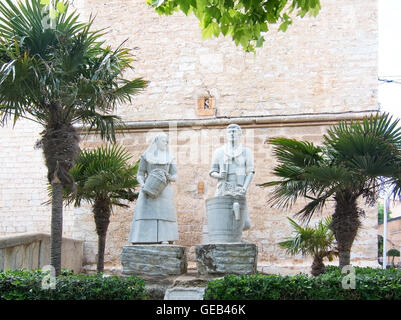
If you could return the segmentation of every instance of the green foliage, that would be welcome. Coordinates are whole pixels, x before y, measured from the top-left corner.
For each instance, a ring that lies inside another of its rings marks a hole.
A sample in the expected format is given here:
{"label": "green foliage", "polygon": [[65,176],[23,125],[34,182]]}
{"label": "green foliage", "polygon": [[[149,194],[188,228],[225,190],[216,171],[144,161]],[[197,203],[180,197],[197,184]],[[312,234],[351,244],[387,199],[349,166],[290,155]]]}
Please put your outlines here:
{"label": "green foliage", "polygon": [[379,235],[378,236],[378,255],[379,257],[383,255],[383,237]]}
{"label": "green foliage", "polygon": [[293,236],[284,241],[279,243],[280,247],[287,250],[285,251],[292,256],[300,253],[304,255],[318,256],[322,258],[327,257],[331,262],[337,253],[335,246],[335,238],[333,232],[329,229],[332,219],[329,217],[320,221],[316,227],[308,227],[310,226],[303,227],[290,218],[288,219],[293,229]]}
{"label": "green foliage", "polygon": [[240,0],[236,1],[230,0],[147,0],[148,4],[153,6],[160,15],[170,15],[177,11],[181,11],[187,15],[193,13],[199,20],[203,38],[217,37],[221,34],[231,36],[236,45],[240,44],[247,51],[255,51],[255,47],[262,47],[264,40],[264,33],[268,31],[270,24],[279,24],[278,30],[285,32],[294,19],[291,17],[295,12],[296,16],[303,17],[307,14],[313,16],[317,16],[321,7],[320,0],[294,0],[290,1],[286,0]]}
{"label": "green foliage", "polygon": [[134,276],[126,277],[110,276],[104,278],[102,274],[90,275],[74,275],[70,272],[64,271],[58,276],[55,289],[42,289],[42,281],[46,274],[40,270],[17,270],[13,271],[9,270],[0,273],[0,300],[133,300],[146,299],[145,280]]}
{"label": "green foliage", "polygon": [[5,0],[0,2],[0,94],[0,125],[11,119],[15,122],[22,117],[39,123],[45,127],[50,124],[57,127],[61,124],[70,124],[79,123],[98,130],[103,138],[115,140],[114,132],[115,126],[122,125],[120,118],[112,113],[118,103],[131,102],[132,96],[147,86],[147,82],[141,79],[128,80],[121,77],[123,73],[132,68],[133,57],[128,49],[121,45],[114,50],[104,44],[101,38],[104,34],[103,30],[92,31],[93,18],[84,24],[78,21],[79,15],[74,11],[70,13],[68,2],[57,2],[56,8],[51,8],[47,1],[33,0],[17,1]]}
{"label": "green foliage", "polygon": [[395,257],[400,257],[400,251],[394,248],[393,248],[389,250],[388,249],[387,256],[392,257],[392,261],[391,263],[394,268],[395,265],[395,261],[394,263]]}
{"label": "green foliage", "polygon": [[138,194],[134,191],[138,184],[136,177],[139,161],[133,164],[129,164],[129,161],[132,157],[124,147],[115,145],[102,146],[92,150],[86,150],[82,151],[74,167],[69,171],[77,185],[77,190],[73,192],[66,191],[67,204],[74,202],[75,206],[80,206],[83,200],[93,204],[97,199],[109,199],[108,203],[112,206],[128,207],[120,200],[127,200],[132,201],[136,199]]}
{"label": "green foliage", "polygon": [[389,250],[388,249],[387,256],[400,257],[400,251],[394,248]]}
{"label": "green foliage", "polygon": [[205,300],[390,300],[401,300],[401,270],[397,269],[389,269],[387,270],[355,267],[356,285],[355,289],[342,289],[342,281],[345,276],[338,267],[328,266],[325,273],[316,277],[311,277],[305,274],[300,274],[293,276],[271,275],[264,275],[260,274],[252,275],[230,275],[218,280],[209,281],[205,293]]}
{"label": "green foliage", "polygon": [[[378,203],[378,224],[379,224],[383,223],[384,219],[384,204]],[[390,209],[387,213],[387,219],[391,219],[391,213],[392,213]]]}

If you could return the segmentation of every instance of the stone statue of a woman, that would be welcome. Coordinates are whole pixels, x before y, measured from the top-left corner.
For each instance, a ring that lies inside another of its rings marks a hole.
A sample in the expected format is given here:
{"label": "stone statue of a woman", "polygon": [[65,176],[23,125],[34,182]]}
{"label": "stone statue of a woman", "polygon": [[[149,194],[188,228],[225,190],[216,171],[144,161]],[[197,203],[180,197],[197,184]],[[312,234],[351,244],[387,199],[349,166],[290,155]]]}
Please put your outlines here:
{"label": "stone statue of a woman", "polygon": [[168,136],[162,132],[154,138],[151,144],[141,157],[137,177],[138,182],[141,188],[135,209],[128,241],[132,243],[172,243],[178,239],[178,233],[175,204],[174,203],[174,192],[170,182],[177,180],[177,168],[175,163],[168,150]]}

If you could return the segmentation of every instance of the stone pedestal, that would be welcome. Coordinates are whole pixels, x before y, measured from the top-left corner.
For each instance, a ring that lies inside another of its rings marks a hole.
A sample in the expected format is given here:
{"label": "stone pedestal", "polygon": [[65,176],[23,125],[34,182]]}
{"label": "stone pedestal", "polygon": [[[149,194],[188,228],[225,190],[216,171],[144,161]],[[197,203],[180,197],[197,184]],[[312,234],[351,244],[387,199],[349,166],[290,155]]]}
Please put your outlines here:
{"label": "stone pedestal", "polygon": [[203,297],[205,292],[205,288],[203,286],[202,288],[198,287],[174,287],[166,290],[165,297],[164,295],[164,300],[203,300]]}
{"label": "stone pedestal", "polygon": [[195,249],[198,273],[201,275],[215,275],[238,274],[252,274],[256,272],[257,268],[257,255],[258,251],[256,245],[251,243],[217,243],[215,244],[204,244],[196,246]]}
{"label": "stone pedestal", "polygon": [[164,277],[174,275],[180,275],[186,273],[187,269],[187,262],[186,247],[174,245],[150,244],[152,245],[134,245],[124,246],[121,254],[122,272],[123,275],[154,276]]}

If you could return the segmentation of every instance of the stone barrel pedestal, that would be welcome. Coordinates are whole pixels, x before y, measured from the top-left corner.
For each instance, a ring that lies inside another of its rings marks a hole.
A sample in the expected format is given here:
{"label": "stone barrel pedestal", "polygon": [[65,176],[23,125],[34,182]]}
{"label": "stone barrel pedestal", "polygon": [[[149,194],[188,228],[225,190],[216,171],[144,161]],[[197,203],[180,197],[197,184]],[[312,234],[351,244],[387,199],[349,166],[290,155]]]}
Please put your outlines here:
{"label": "stone barrel pedestal", "polygon": [[165,277],[175,275],[180,275],[186,273],[187,269],[187,258],[186,247],[175,245],[152,244],[148,245],[134,245],[124,246],[121,254],[122,274],[125,275],[152,276],[156,276]]}
{"label": "stone barrel pedestal", "polygon": [[257,269],[257,256],[258,252],[256,244],[250,243],[216,243],[212,244],[207,244],[197,245],[195,249],[198,273],[201,275],[207,275],[246,274],[254,274]]}

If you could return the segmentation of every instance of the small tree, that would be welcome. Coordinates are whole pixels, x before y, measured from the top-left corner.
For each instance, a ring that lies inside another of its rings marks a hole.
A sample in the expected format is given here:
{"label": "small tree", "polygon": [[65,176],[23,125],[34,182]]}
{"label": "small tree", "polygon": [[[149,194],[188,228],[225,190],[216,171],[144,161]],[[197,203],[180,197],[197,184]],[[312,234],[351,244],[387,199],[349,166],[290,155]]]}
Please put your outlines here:
{"label": "small tree", "polygon": [[83,151],[77,160],[75,166],[69,171],[77,184],[77,188],[76,192],[66,192],[67,203],[74,203],[75,206],[80,206],[82,201],[89,202],[92,206],[98,239],[97,273],[104,272],[104,256],[107,230],[109,225],[113,206],[129,207],[121,201],[126,200],[132,201],[136,199],[138,194],[135,192],[135,188],[138,184],[136,177],[138,166],[138,162],[132,165],[127,162],[132,158],[124,148],[114,145],[112,146],[100,147],[90,151]]}
{"label": "small tree", "polygon": [[335,239],[334,234],[330,231],[329,226],[331,222],[331,218],[329,217],[319,222],[315,228],[309,227],[303,227],[290,218],[288,218],[289,221],[294,230],[293,232],[293,236],[284,241],[279,243],[280,248],[286,249],[287,254],[294,255],[301,253],[303,255],[311,255],[313,258],[313,263],[311,269],[311,273],[314,277],[325,272],[325,267],[323,260],[326,256],[331,262],[335,256],[339,255],[335,245]]}
{"label": "small tree", "polygon": [[400,251],[394,248],[393,248],[389,250],[388,249],[387,255],[388,257],[392,257],[392,266],[396,265],[394,263],[394,258],[396,257],[400,257]]}

